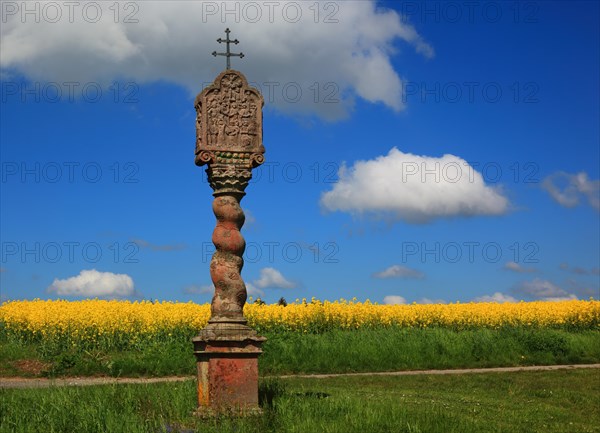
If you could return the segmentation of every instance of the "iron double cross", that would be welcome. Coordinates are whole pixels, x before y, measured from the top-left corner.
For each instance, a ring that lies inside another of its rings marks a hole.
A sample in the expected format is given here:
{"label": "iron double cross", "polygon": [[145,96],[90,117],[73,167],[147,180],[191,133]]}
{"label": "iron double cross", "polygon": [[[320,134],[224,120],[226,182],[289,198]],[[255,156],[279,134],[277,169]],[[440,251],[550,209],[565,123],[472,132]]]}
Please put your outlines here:
{"label": "iron double cross", "polygon": [[226,35],[226,39],[218,38],[217,42],[221,43],[226,42],[226,53],[219,53],[215,51],[211,54],[214,56],[226,56],[226,69],[230,69],[230,57],[235,56],[242,58],[244,57],[244,54],[240,52],[238,54],[230,52],[230,43],[236,44],[236,45],[240,42],[236,39],[230,41],[229,35],[230,31],[228,27],[225,31]]}

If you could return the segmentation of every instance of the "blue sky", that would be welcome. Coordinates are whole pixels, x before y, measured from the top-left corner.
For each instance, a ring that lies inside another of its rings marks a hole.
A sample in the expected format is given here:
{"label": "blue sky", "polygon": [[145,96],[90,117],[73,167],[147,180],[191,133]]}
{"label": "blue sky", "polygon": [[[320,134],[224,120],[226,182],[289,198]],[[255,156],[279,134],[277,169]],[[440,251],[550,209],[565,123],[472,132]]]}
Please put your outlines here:
{"label": "blue sky", "polygon": [[228,26],[246,57],[231,61],[265,95],[264,126],[265,164],[257,170],[242,202],[247,218],[243,231],[247,244],[243,277],[251,295],[274,303],[278,298],[363,299],[384,303],[544,300],[599,297],[600,27],[598,2],[359,2],[169,2],[71,3],[2,3],[0,58],[2,85],[0,146],[1,178],[1,298],[8,299],[105,297],[209,302],[212,290],[208,267],[213,248],[210,240],[215,221],[211,209],[212,194],[203,169],[194,166],[194,96],[224,68],[224,59],[210,56]]}

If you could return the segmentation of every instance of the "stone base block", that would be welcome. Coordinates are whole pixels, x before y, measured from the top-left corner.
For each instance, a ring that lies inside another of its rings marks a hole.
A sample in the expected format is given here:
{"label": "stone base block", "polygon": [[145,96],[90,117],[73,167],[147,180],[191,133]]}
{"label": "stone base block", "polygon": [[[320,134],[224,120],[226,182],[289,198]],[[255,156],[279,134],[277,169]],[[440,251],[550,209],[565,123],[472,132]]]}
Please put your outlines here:
{"label": "stone base block", "polygon": [[219,413],[253,414],[259,412],[258,389],[258,358],[262,352],[261,345],[267,339],[257,336],[255,331],[234,333],[233,332],[221,333],[217,332],[213,329],[206,329],[197,337],[193,339],[194,345],[194,351],[197,361],[198,391],[198,414],[206,416]]}

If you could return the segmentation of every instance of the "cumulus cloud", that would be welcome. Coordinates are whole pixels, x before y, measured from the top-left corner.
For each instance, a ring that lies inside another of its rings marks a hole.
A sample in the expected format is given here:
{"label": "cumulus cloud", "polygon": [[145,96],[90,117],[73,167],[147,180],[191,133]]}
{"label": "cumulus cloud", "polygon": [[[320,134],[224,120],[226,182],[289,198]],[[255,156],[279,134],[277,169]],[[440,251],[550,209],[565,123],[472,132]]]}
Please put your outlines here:
{"label": "cumulus cloud", "polygon": [[421,272],[411,268],[399,265],[393,265],[382,271],[373,274],[373,277],[385,279],[386,278],[417,278],[419,279],[424,278],[425,275]]}
{"label": "cumulus cloud", "polygon": [[389,295],[384,297],[383,302],[385,304],[391,305],[395,305],[406,304],[407,303],[406,299],[401,296],[395,295]]}
{"label": "cumulus cloud", "polygon": [[587,200],[590,206],[600,211],[600,180],[590,180],[587,173],[580,172],[576,174],[571,174],[563,172],[557,172],[543,179],[542,186],[556,202],[565,207],[575,207],[580,204],[582,198]]}
{"label": "cumulus cloud", "polygon": [[569,271],[570,272],[574,274],[581,275],[600,275],[600,268],[596,267],[588,269],[581,267],[578,266],[570,267],[568,263],[561,263],[559,266],[561,270]]}
{"label": "cumulus cloud", "polygon": [[22,17],[23,2],[11,2],[11,11],[3,14],[0,42],[2,72],[17,71],[34,80],[83,83],[98,82],[106,85],[116,78],[134,79],[138,84],[162,80],[180,84],[195,94],[224,68],[224,58],[212,58],[210,53],[225,49],[216,40],[227,26],[233,31],[231,37],[241,40],[232,51],[245,53],[245,59],[234,58],[232,67],[241,69],[262,91],[269,105],[281,111],[294,114],[315,114],[326,119],[337,119],[348,115],[356,96],[373,103],[382,103],[394,110],[402,110],[402,81],[390,59],[397,51],[397,45],[409,45],[426,58],[434,57],[434,50],[415,29],[395,11],[381,7],[375,1],[321,2],[315,7],[315,2],[204,2],[170,1],[120,3],[118,17],[111,3],[95,2],[100,6],[87,7],[85,2],[76,4],[71,14],[66,3],[53,2],[62,12],[60,19],[56,20],[56,12],[40,1],[28,7],[39,8],[39,20],[32,14]]}
{"label": "cumulus cloud", "polygon": [[[211,285],[192,285],[188,286],[183,289],[183,293],[187,294],[196,295],[201,295],[208,294],[212,295],[214,292],[214,285],[210,284]],[[248,296],[264,296],[264,291],[258,288],[250,282],[245,283]]]}
{"label": "cumulus cloud", "polygon": [[210,294],[214,293],[214,286],[212,285],[189,285],[182,290],[186,294]]}
{"label": "cumulus cloud", "polygon": [[91,270],[82,270],[79,275],[65,279],[55,279],[52,284],[47,289],[48,292],[55,293],[60,296],[94,297],[111,298],[109,297],[121,298],[134,295],[134,284],[132,278],[125,274],[116,274],[109,272],[100,272],[93,269]]}
{"label": "cumulus cloud", "polygon": [[513,261],[509,261],[504,265],[503,269],[506,270],[518,273],[533,273],[538,271],[535,268],[531,267],[524,267],[517,263]]}
{"label": "cumulus cloud", "polygon": [[244,228],[247,230],[256,224],[256,219],[254,215],[249,209],[245,208],[243,210],[245,217]]}
{"label": "cumulus cloud", "polygon": [[132,242],[136,243],[140,248],[144,249],[148,249],[152,251],[177,251],[182,250],[186,248],[186,244],[168,244],[162,245],[154,244],[142,239],[132,239]]}
{"label": "cumulus cloud", "polygon": [[567,290],[571,293],[573,293],[580,298],[588,298],[592,297],[596,299],[600,298],[600,289],[598,286],[598,281],[592,284],[588,283],[583,283],[573,279],[568,279],[566,283]]}
{"label": "cumulus cloud", "polygon": [[296,287],[296,284],[292,282],[287,280],[279,271],[272,267],[269,267],[261,269],[259,279],[255,280],[253,284],[260,289],[271,288],[291,289]]}
{"label": "cumulus cloud", "polygon": [[569,300],[578,299],[576,295],[567,292],[552,282],[538,278],[533,279],[535,280],[523,282],[516,286],[514,290],[517,293],[523,294],[537,300],[550,301]]}
{"label": "cumulus cloud", "polygon": [[442,299],[434,299],[426,298],[422,298],[416,301],[417,304],[444,304],[448,303],[444,300]]}
{"label": "cumulus cloud", "polygon": [[456,156],[447,154],[439,158],[405,153],[393,147],[386,156],[380,156],[372,160],[358,161],[349,169],[343,164],[338,173],[339,180],[331,190],[322,194],[320,204],[324,210],[348,212],[355,214],[366,213],[396,221],[403,221],[411,223],[425,223],[437,218],[462,217],[481,215],[501,215],[508,211],[509,202],[500,190],[486,185],[482,175],[473,168],[464,160]]}
{"label": "cumulus cloud", "polygon": [[590,272],[586,269],[579,267],[575,267],[570,270],[575,274],[582,275],[588,275],[589,273]]}
{"label": "cumulus cloud", "polygon": [[474,298],[474,302],[484,302],[505,303],[511,303],[518,302],[517,299],[509,295],[498,292],[496,292],[492,295],[486,295]]}
{"label": "cumulus cloud", "polygon": [[246,283],[246,287],[248,296],[252,296],[254,297],[259,296],[261,297],[265,295],[265,294],[264,290],[257,288],[254,284],[250,283]]}
{"label": "cumulus cloud", "polygon": [[[264,289],[292,289],[297,287],[296,283],[290,281],[283,276],[280,271],[272,267],[269,267],[261,269],[259,278],[250,282],[245,282],[247,293],[250,296],[264,296],[265,292]],[[187,294],[199,294],[214,293],[214,285],[210,284],[211,285],[191,285],[182,290]]]}

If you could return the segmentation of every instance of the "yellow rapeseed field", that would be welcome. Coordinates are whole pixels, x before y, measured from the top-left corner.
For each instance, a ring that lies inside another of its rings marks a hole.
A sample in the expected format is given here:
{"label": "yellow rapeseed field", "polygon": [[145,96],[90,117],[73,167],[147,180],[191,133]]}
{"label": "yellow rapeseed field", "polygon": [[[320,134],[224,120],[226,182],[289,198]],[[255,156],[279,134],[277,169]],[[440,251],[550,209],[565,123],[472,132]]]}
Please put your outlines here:
{"label": "yellow rapeseed field", "polygon": [[[510,326],[543,327],[570,329],[600,329],[600,300],[579,301],[498,303],[382,305],[354,300],[320,301],[313,298],[311,301],[299,300],[286,306],[272,305],[246,304],[244,311],[250,325],[261,332],[320,332],[332,329],[349,329],[391,327],[442,327],[460,330],[480,327],[495,328]],[[25,341],[60,341],[64,344],[109,347],[132,347],[138,343],[183,337],[188,338],[206,325],[210,315],[210,306],[206,304],[163,302],[141,302],[92,300],[74,301],[54,300],[8,301],[0,307],[0,335]]]}

